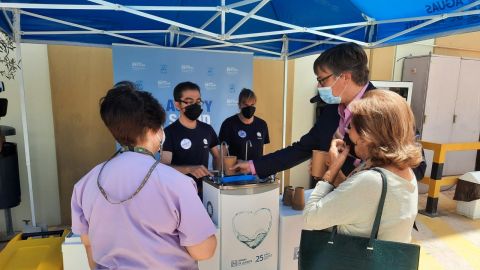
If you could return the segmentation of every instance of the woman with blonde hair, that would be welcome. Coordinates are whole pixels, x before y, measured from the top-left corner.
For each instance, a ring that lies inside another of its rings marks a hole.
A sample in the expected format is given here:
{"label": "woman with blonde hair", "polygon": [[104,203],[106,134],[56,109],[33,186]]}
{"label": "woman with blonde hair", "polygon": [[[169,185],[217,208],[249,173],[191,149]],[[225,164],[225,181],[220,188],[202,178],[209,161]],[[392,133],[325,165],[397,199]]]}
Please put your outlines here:
{"label": "woman with blonde hair", "polygon": [[[416,178],[411,168],[416,166],[422,161],[421,147],[415,140],[414,116],[410,108],[403,98],[394,92],[383,90],[371,90],[365,94],[363,98],[352,102],[349,106],[352,113],[352,118],[346,140],[333,139],[329,153],[331,162],[322,179],[318,182],[307,203],[304,212],[304,229],[311,230],[322,230],[336,225],[340,234],[368,237],[370,235],[382,189],[382,179],[380,173],[369,169],[378,168],[383,172],[387,179],[387,193],[378,235],[378,239],[401,242],[410,242],[412,228],[417,212],[418,195]],[[345,181],[338,182],[334,180],[348,155],[353,155],[364,161]]]}

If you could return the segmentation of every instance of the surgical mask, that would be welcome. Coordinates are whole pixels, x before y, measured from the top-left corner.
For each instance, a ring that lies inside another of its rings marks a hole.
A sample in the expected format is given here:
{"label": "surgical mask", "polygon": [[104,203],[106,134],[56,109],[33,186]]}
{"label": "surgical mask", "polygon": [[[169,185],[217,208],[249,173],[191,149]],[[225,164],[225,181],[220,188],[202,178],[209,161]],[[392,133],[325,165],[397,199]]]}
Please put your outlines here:
{"label": "surgical mask", "polygon": [[159,148],[158,152],[162,153],[161,152],[163,147],[163,145],[166,139],[166,135],[162,127],[161,131],[162,130],[163,135],[164,136],[160,137],[157,132],[157,137],[159,141]]}
{"label": "surgical mask", "polygon": [[185,111],[184,113],[187,118],[193,121],[194,120],[195,120],[200,116],[203,111],[203,110],[199,104],[192,104],[185,107]]}
{"label": "surgical mask", "polygon": [[242,107],[241,112],[242,114],[245,118],[250,119],[254,115],[256,108],[253,106],[248,106],[243,108]]}
{"label": "surgical mask", "polygon": [[[332,87],[334,86],[340,77],[341,75],[337,77],[334,83],[330,86],[322,87],[318,87],[317,89],[320,97],[325,103],[330,104],[340,104],[341,102],[341,96],[334,96],[333,93]],[[343,92],[345,89],[341,92],[343,93]]]}

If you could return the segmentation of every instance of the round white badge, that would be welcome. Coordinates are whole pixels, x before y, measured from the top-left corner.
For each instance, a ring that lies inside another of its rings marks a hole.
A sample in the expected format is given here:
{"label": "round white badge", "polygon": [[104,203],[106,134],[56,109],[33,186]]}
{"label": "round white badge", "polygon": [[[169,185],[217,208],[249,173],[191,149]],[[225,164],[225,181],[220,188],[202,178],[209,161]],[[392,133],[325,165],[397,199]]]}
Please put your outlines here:
{"label": "round white badge", "polygon": [[208,144],[208,140],[205,138],[204,137],[203,142],[206,146]]}
{"label": "round white badge", "polygon": [[181,147],[186,150],[190,149],[192,145],[191,141],[187,138],[183,139],[182,139],[180,143]]}
{"label": "round white badge", "polygon": [[247,134],[246,133],[244,130],[239,130],[238,132],[238,136],[242,138],[245,138]]}
{"label": "round white badge", "polygon": [[257,137],[260,137],[261,139],[262,136],[260,132],[257,132]]}

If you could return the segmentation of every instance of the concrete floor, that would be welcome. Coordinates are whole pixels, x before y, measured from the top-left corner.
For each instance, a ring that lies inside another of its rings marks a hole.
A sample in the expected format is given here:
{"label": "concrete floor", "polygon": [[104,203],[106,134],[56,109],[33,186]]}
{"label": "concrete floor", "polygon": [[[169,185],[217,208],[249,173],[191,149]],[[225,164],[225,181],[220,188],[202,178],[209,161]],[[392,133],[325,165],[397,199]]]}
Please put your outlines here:
{"label": "concrete floor", "polygon": [[[436,270],[448,270],[452,269],[459,270],[469,270],[480,269],[480,220],[472,220],[456,213],[456,202],[452,200],[454,194],[454,190],[442,192],[439,199],[439,208],[440,217],[432,218],[419,214],[416,221],[419,231],[413,231],[413,242],[421,245],[420,269],[425,270],[435,269]],[[424,209],[426,204],[426,194],[419,197],[419,209]]]}

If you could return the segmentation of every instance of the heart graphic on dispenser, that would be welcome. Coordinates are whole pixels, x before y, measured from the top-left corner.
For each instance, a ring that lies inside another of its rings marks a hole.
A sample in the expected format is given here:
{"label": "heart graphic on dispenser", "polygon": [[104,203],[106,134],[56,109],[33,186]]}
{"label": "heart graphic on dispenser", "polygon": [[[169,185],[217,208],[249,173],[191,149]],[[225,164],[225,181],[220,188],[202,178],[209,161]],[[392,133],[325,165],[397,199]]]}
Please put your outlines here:
{"label": "heart graphic on dispenser", "polygon": [[239,241],[243,243],[250,248],[254,249],[260,245],[266,237],[271,229],[272,223],[272,215],[270,209],[262,208],[255,211],[245,211],[239,212],[235,214],[232,220],[233,230],[236,237]]}

